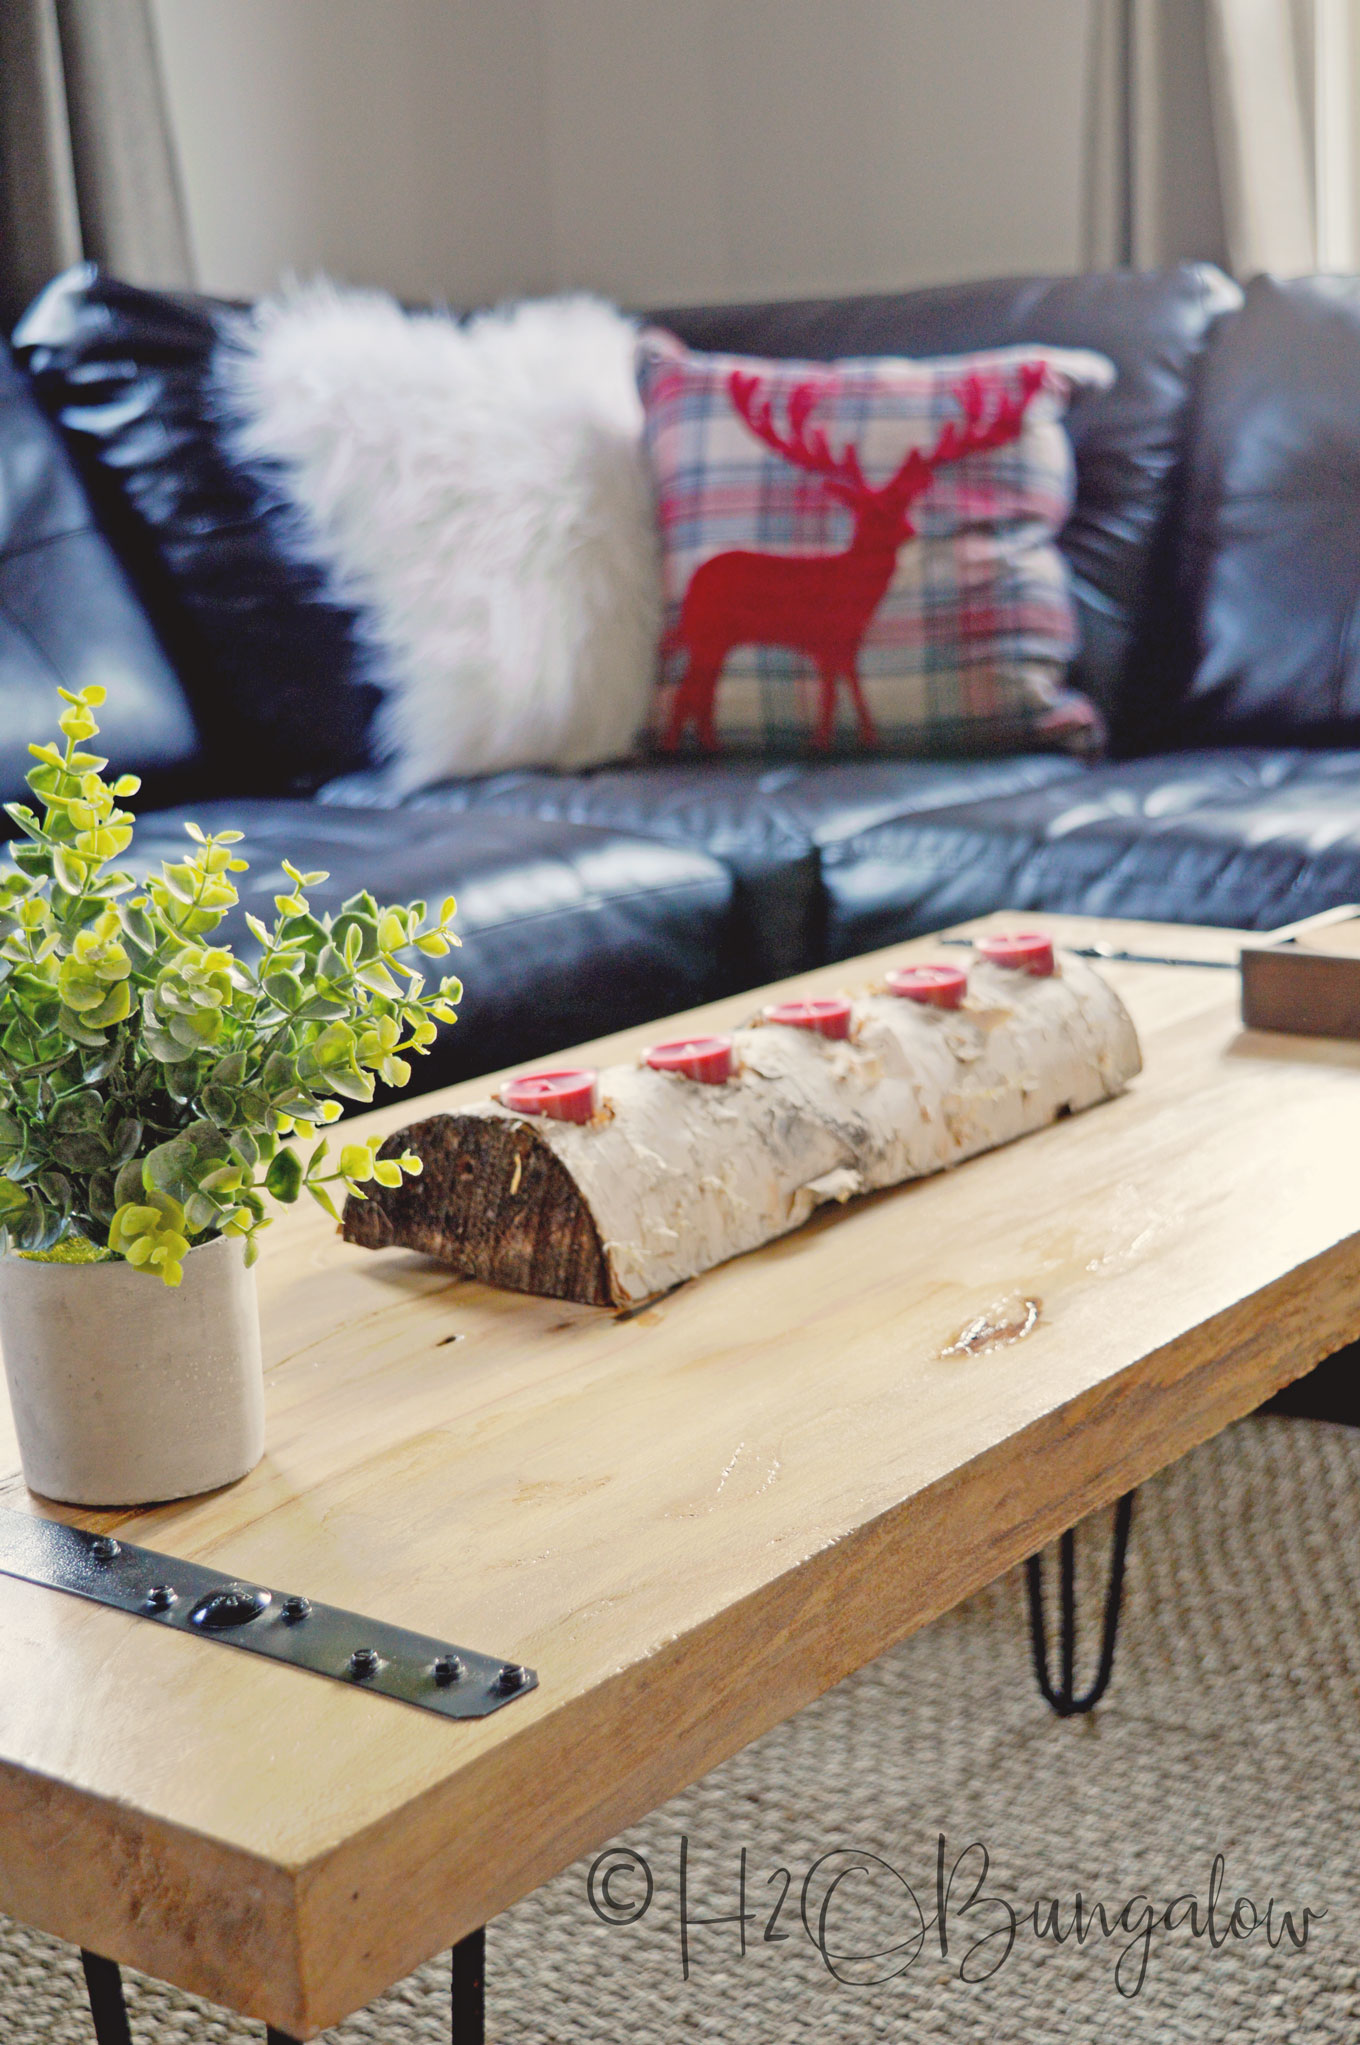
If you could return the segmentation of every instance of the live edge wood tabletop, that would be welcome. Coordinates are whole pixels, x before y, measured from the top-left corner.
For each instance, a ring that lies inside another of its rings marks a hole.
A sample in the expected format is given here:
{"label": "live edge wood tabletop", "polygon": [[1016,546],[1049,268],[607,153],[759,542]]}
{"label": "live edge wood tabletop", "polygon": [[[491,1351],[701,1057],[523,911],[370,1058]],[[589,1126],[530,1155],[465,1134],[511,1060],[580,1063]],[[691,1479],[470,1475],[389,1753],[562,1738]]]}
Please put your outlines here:
{"label": "live edge wood tabletop", "polygon": [[[410,1254],[348,1248],[317,1208],[298,1207],[266,1234],[260,1272],[269,1405],[268,1452],[249,1479],[202,1500],[128,1514],[59,1516],[535,1666],[541,1687],[488,1719],[459,1724],[0,1576],[0,1909],[303,2037],[333,2023],[860,1665],[1262,1400],[1360,1331],[1360,1046],[1243,1033],[1234,973],[1131,962],[1104,968],[1139,1025],[1146,1069],[1124,1097],[945,1175],[862,1200],[629,1316],[479,1289]],[[1236,960],[1238,933],[1044,917],[1059,940],[1183,958]],[[788,982],[801,995],[854,987],[889,963],[939,954],[930,939]],[[757,1005],[749,994],[700,1010],[684,1027],[730,1028]],[[590,1062],[615,1060],[674,1030],[653,1025],[591,1047]],[[7,1431],[0,1500],[56,1515],[24,1490]],[[1009,1343],[959,1340],[974,1323],[1030,1332]],[[391,1130],[413,1116],[408,1104],[360,1124]],[[419,1105],[486,1096],[485,1079]]]}

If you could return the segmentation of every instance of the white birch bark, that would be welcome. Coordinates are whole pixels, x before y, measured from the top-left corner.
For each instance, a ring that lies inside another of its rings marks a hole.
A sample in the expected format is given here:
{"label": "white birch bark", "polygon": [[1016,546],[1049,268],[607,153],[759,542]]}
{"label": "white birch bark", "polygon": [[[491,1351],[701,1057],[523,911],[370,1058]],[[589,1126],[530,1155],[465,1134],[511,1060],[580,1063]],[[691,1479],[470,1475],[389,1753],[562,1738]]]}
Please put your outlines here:
{"label": "white birch bark", "polygon": [[798,1028],[757,1022],[734,1033],[735,1077],[711,1086],[640,1065],[609,1067],[600,1073],[601,1112],[586,1125],[516,1115],[491,1101],[463,1112],[525,1120],[568,1170],[599,1231],[616,1301],[635,1303],[800,1226],[817,1205],[935,1173],[1120,1093],[1142,1067],[1136,1031],[1119,998],[1084,961],[1064,953],[1049,979],[974,961],[964,1005],[956,1011],[933,1009],[874,988],[854,999],[851,1040],[836,1042]]}

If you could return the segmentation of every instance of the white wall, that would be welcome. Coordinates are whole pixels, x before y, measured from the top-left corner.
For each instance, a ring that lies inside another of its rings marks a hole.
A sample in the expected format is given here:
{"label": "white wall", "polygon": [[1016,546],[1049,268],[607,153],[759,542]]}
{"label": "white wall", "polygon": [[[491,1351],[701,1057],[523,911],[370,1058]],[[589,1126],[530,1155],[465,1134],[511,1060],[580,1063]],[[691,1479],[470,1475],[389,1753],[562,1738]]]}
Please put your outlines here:
{"label": "white wall", "polygon": [[638,303],[892,287],[1009,271],[1080,268],[1089,255],[1093,31],[1106,0],[154,0],[203,285],[243,296],[270,287],[284,270],[328,271],[415,297],[467,304],[515,292],[588,284]]}
{"label": "white wall", "polygon": [[1033,268],[1074,268],[1081,262],[1083,106],[1088,0],[695,0],[546,0],[544,82],[553,259],[556,281],[585,282],[637,300],[699,299],[875,288]]}
{"label": "white wall", "polygon": [[326,271],[412,297],[484,298],[547,287],[552,277],[542,136],[541,27],[539,0],[155,0],[155,14],[200,276],[207,289],[246,296],[271,287],[284,271]]}

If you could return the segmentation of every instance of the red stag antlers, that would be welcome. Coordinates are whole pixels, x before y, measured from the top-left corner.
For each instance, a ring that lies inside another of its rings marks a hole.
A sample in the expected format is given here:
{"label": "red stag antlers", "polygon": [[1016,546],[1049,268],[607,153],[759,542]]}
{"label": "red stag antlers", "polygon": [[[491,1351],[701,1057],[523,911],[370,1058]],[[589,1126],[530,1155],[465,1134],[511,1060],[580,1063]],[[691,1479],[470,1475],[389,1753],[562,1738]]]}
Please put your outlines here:
{"label": "red stag antlers", "polygon": [[1003,389],[972,374],[955,391],[962,417],[943,426],[931,450],[911,449],[890,479],[876,488],[867,482],[854,444],[834,455],[825,430],[809,423],[818,404],[838,387],[830,378],[796,384],[788,397],[786,430],[781,433],[759,375],[733,370],[727,383],[734,407],[754,436],[793,465],[822,478],[826,493],[852,510],[855,524],[848,547],[837,553],[802,555],[735,550],[713,556],[695,571],[664,652],[685,649],[688,662],[673,704],[663,744],[674,749],[691,723],[703,748],[717,749],[713,707],[722,669],[732,647],[749,644],[781,645],[809,655],[818,670],[821,708],[814,742],[825,750],[832,740],[837,686],[843,679],[852,699],[862,740],[872,746],[877,737],[858,674],[858,655],[865,632],[893,577],[900,545],[915,533],[910,507],[928,489],[937,467],[1012,442],[1020,433],[1027,407],[1048,379],[1044,364],[1022,364],[1016,390]]}

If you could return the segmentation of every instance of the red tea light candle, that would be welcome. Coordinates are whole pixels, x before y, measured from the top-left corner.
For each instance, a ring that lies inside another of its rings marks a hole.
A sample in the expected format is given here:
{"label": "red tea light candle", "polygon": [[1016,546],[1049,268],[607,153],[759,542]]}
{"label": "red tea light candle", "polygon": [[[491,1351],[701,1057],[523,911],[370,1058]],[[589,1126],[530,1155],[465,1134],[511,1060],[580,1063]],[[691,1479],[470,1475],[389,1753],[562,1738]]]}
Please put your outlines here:
{"label": "red tea light candle", "polygon": [[943,1009],[958,1009],[961,1005],[967,988],[967,974],[962,968],[949,964],[931,964],[894,969],[887,974],[888,990],[896,996]]}
{"label": "red tea light candle", "polygon": [[730,1036],[703,1036],[667,1042],[650,1047],[644,1055],[644,1063],[654,1070],[673,1073],[704,1084],[722,1084],[731,1078],[733,1069],[733,1042]]}
{"label": "red tea light candle", "polygon": [[561,1069],[526,1074],[507,1083],[500,1091],[501,1104],[513,1112],[584,1124],[592,1119],[599,1107],[598,1074],[592,1069]]}
{"label": "red tea light candle", "polygon": [[985,937],[979,941],[977,948],[980,956],[994,965],[1027,973],[1035,977],[1051,977],[1056,970],[1052,938],[1041,932],[1025,931]]}
{"label": "red tea light candle", "polygon": [[789,1001],[769,1006],[763,1012],[767,1022],[815,1032],[828,1039],[843,1040],[849,1038],[852,1015],[852,1003],[845,997]]}

